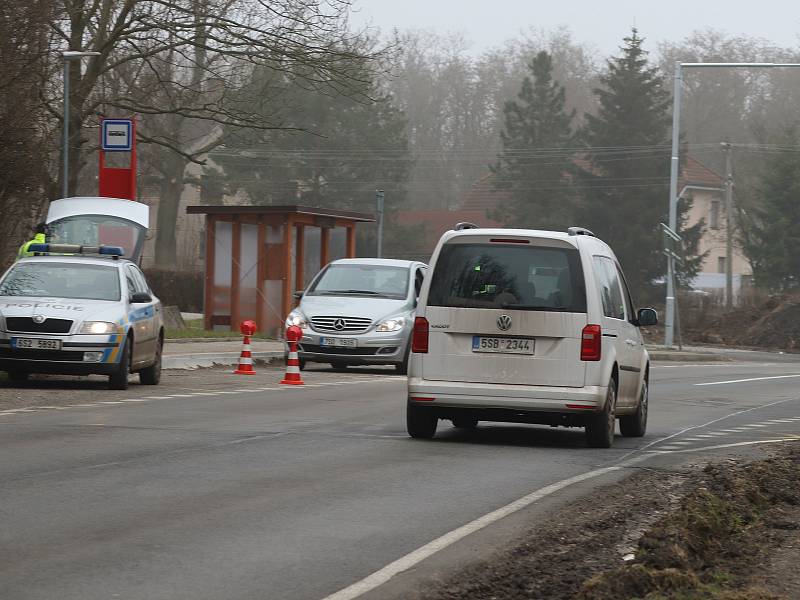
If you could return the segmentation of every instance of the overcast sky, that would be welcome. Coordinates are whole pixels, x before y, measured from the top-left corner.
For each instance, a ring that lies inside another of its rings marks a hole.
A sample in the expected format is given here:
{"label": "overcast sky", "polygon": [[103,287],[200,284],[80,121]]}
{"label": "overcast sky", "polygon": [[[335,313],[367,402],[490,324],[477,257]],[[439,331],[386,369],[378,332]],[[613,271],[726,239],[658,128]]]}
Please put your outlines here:
{"label": "overcast sky", "polygon": [[648,41],[647,48],[655,51],[657,42],[664,40],[678,41],[694,30],[711,27],[733,34],[745,34],[766,39],[777,45],[797,47],[800,30],[800,0],[730,0],[726,1],[712,0],[566,0],[557,1],[515,0],[353,0],[354,9],[352,20],[355,26],[373,25],[386,33],[396,26],[400,30],[427,29],[439,32],[460,32],[474,44],[473,51],[477,53],[489,47],[497,46],[531,27],[548,30],[567,24],[578,42],[591,44],[605,54],[615,53],[623,38],[634,24]]}

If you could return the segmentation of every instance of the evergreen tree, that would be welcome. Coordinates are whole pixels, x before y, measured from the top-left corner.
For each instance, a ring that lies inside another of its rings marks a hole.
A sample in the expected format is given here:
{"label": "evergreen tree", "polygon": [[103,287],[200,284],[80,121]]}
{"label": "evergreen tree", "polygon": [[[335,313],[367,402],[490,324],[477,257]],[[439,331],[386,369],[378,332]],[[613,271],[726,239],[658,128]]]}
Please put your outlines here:
{"label": "evergreen tree", "polygon": [[[759,204],[757,208],[751,209],[743,221],[743,244],[744,250],[753,268],[755,280],[758,286],[777,291],[785,291],[800,288],[800,154],[793,151],[777,152],[764,167],[755,190]],[[783,147],[797,147],[800,143],[800,133],[797,126],[793,125],[785,129],[777,144]]]}
{"label": "evergreen tree", "polygon": [[542,229],[563,229],[572,224],[573,204],[569,173],[572,166],[573,133],[571,126],[576,111],[567,112],[565,108],[565,89],[552,77],[553,71],[552,57],[546,52],[541,50],[528,66],[531,77],[525,77],[517,100],[507,102],[504,109],[505,127],[501,133],[502,149],[497,163],[491,167],[495,189],[510,191],[510,201],[491,212],[489,216],[509,225]]}
{"label": "evergreen tree", "polygon": [[598,115],[586,115],[587,123],[582,135],[587,147],[586,164],[579,177],[584,199],[579,212],[581,224],[592,230],[613,248],[623,266],[634,293],[640,296],[647,293],[652,282],[666,272],[662,235],[658,224],[665,220],[668,205],[670,97],[665,88],[663,79],[656,69],[648,67],[647,53],[642,47],[643,40],[634,28],[622,48],[622,55],[608,60],[608,71],[601,78],[602,87],[594,91],[599,103]]}

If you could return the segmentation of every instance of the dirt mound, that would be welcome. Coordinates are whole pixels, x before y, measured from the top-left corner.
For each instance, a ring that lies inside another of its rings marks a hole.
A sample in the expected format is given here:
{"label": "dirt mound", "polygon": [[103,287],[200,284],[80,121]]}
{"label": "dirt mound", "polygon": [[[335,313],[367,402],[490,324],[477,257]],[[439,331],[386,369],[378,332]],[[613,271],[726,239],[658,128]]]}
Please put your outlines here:
{"label": "dirt mound", "polygon": [[433,586],[425,582],[425,591],[405,598],[447,600],[463,599],[512,600],[790,600],[800,598],[800,587],[798,533],[800,529],[800,446],[788,445],[769,459],[747,463],[729,462],[714,466],[689,468],[681,472],[643,472],[567,506],[531,530],[518,544],[488,559],[472,565]]}
{"label": "dirt mound", "polygon": [[759,307],[743,307],[735,309],[699,323],[693,327],[687,327],[687,337],[695,342],[776,349],[791,351],[800,351],[800,297],[796,296],[773,297]]}
{"label": "dirt mound", "polygon": [[671,514],[642,536],[634,563],[597,576],[586,583],[576,597],[581,600],[617,600],[621,598],[653,598],[664,599],[702,598],[734,600],[776,599],[781,597],[757,585],[752,585],[753,578],[761,573],[755,565],[767,565],[770,543],[775,537],[774,530],[796,528],[800,511],[800,452],[793,447],[786,455],[745,465],[710,466],[704,471],[702,483],[683,500],[679,510]]}

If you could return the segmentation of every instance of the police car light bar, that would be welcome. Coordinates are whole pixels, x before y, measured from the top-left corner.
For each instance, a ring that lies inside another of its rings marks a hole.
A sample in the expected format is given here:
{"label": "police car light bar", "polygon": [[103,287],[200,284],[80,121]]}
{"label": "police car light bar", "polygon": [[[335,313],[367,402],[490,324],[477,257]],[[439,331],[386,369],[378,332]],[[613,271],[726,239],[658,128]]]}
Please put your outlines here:
{"label": "police car light bar", "polygon": [[30,244],[27,251],[38,255],[43,254],[92,254],[117,257],[123,256],[123,248],[118,246],[83,246],[75,244],[53,244],[48,243],[44,244]]}

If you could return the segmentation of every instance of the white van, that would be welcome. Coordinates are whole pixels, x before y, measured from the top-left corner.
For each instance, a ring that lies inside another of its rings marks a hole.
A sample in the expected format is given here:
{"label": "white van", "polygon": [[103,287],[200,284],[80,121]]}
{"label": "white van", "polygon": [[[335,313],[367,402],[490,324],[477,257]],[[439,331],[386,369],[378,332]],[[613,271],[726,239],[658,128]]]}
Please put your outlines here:
{"label": "white van", "polygon": [[433,438],[439,419],[447,419],[460,428],[474,428],[480,420],[545,424],[553,426],[585,427],[588,445],[596,447],[611,447],[617,418],[623,436],[644,436],[647,423],[649,360],[639,328],[657,323],[656,311],[646,308],[636,312],[622,272],[612,250],[588,230],[576,227],[564,232],[506,229],[481,229],[471,224],[460,224],[443,235],[436,248],[419,299],[414,326],[408,384],[407,431],[414,438]]}

